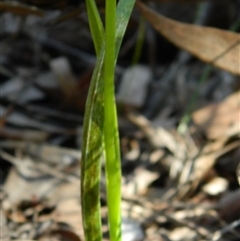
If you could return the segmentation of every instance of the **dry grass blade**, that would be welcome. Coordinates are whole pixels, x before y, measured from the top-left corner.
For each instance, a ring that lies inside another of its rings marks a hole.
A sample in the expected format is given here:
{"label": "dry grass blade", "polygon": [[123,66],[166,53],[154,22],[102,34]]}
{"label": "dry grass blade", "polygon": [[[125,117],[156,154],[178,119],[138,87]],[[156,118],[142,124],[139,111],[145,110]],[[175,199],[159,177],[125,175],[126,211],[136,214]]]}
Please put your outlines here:
{"label": "dry grass blade", "polygon": [[142,14],[152,25],[155,29],[170,41],[177,46],[189,52],[205,62],[212,64],[215,66],[225,70],[234,74],[240,75],[240,35],[232,32],[209,27],[204,27],[181,23],[177,21],[167,18],[161,15],[150,9],[139,1],[137,1],[137,6]]}
{"label": "dry grass blade", "polygon": [[217,241],[221,239],[223,235],[224,236],[227,233],[229,233],[235,229],[236,227],[240,226],[240,219],[237,220],[226,226],[224,226],[224,228],[215,232],[213,235],[211,240],[213,241]]}

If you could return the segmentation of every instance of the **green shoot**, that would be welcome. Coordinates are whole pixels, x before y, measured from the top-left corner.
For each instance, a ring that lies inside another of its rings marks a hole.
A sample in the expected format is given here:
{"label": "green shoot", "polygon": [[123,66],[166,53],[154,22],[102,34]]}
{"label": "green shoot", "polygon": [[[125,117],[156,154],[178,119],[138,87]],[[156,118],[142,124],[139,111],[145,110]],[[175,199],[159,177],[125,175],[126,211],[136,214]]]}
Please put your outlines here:
{"label": "green shoot", "polygon": [[88,95],[84,120],[84,127],[82,143],[81,187],[82,216],[85,236],[86,241],[98,241],[102,240],[101,225],[99,184],[100,180],[101,158],[103,153],[105,153],[106,161],[106,167],[107,199],[109,211],[109,224],[111,241],[121,241],[121,214],[120,210],[121,192],[121,170],[117,119],[114,92],[114,70],[121,43],[135,2],[135,0],[121,0],[116,9],[116,1],[106,0],[106,32],[104,36],[104,30],[100,21],[100,17],[95,2],[91,0],[87,0],[87,4],[90,27],[97,56],[97,61],[92,78]]}

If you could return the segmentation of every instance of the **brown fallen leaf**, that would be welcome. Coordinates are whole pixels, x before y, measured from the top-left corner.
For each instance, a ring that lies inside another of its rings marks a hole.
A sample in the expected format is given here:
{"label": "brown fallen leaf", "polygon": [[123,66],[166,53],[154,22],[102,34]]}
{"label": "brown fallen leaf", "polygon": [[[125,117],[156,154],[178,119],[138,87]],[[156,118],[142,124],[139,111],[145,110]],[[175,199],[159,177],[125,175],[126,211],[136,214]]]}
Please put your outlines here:
{"label": "brown fallen leaf", "polygon": [[152,127],[150,122],[144,116],[132,113],[128,113],[128,117],[131,122],[135,124],[142,130],[144,134],[148,139],[152,146],[157,149],[160,148],[165,147],[169,149],[174,155],[177,159],[182,160],[183,160],[185,155],[186,149],[185,143],[181,140],[180,141],[180,136],[176,136],[172,135],[169,131],[161,127],[155,128]]}
{"label": "brown fallen leaf", "polygon": [[207,174],[214,165],[219,157],[233,150],[239,146],[240,145],[240,141],[238,140],[237,140],[223,147],[217,151],[212,153],[210,153],[198,156],[195,160],[189,159],[186,163],[182,171],[181,175],[179,179],[179,188],[182,192],[178,194],[181,198],[195,190],[199,185],[201,181],[205,178]]}
{"label": "brown fallen leaf", "polygon": [[30,15],[36,15],[42,17],[45,15],[44,11],[33,6],[29,6],[25,4],[17,2],[18,1],[8,1],[4,2],[0,2],[0,12],[10,12],[14,14],[25,16]]}
{"label": "brown fallen leaf", "polygon": [[239,218],[240,208],[240,189],[237,189],[237,190],[227,193],[221,198],[218,204],[219,212],[220,217],[224,220],[228,222],[231,222]]}
{"label": "brown fallen leaf", "polygon": [[192,118],[194,123],[198,128],[204,132],[208,139],[216,139],[230,137],[235,135],[240,134],[239,124],[240,116],[240,91],[236,91],[220,103],[214,103],[200,109],[192,113]]}
{"label": "brown fallen leaf", "polygon": [[138,195],[144,195],[147,193],[147,189],[150,184],[158,178],[159,178],[159,173],[150,171],[145,169],[145,167],[138,167],[134,172],[133,179],[132,177],[131,181],[122,185],[122,192],[124,197],[130,197]]}
{"label": "brown fallen leaf", "polygon": [[225,70],[234,74],[240,75],[240,34],[235,33],[210,27],[204,27],[188,24],[178,22],[165,17],[152,10],[145,5],[139,1],[137,1],[136,4],[141,13],[152,25],[155,29],[171,42],[177,46],[189,52],[197,57],[203,61]]}

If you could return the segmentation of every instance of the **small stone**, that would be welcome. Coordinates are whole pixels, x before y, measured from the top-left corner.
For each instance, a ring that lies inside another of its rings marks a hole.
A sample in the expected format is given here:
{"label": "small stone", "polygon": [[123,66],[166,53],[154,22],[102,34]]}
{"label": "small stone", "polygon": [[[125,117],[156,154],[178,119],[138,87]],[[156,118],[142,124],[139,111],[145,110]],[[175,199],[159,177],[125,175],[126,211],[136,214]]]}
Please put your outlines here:
{"label": "small stone", "polygon": [[203,191],[209,195],[214,196],[216,196],[226,191],[228,187],[228,181],[226,179],[219,177],[215,177],[215,178],[210,181],[210,182],[203,186]]}
{"label": "small stone", "polygon": [[126,70],[122,77],[121,83],[118,94],[117,95],[117,101],[120,103],[128,105],[139,108],[143,106],[147,93],[147,87],[151,79],[152,74],[151,73],[150,69],[146,66],[140,65],[136,65],[131,67]]}
{"label": "small stone", "polygon": [[144,238],[144,234],[142,229],[140,225],[135,221],[131,219],[125,218],[123,218],[122,223],[122,240],[127,241],[142,241]]}

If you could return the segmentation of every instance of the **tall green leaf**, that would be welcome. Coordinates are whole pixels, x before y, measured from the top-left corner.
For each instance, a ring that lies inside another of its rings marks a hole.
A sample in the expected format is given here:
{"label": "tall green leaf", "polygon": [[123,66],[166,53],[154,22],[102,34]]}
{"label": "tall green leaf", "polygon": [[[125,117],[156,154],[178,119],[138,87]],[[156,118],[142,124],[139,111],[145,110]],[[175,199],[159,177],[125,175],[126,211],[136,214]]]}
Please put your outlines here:
{"label": "tall green leaf", "polygon": [[83,129],[82,148],[81,173],[81,195],[82,215],[85,237],[86,241],[101,241],[102,239],[101,223],[100,204],[100,193],[99,189],[100,177],[102,149],[103,135],[103,125],[104,121],[103,116],[103,81],[102,74],[104,58],[104,48],[101,49],[94,71],[91,82],[87,100]]}
{"label": "tall green leaf", "polygon": [[104,39],[104,29],[99,12],[98,11],[96,4],[94,0],[87,0],[86,2],[89,24],[93,40],[96,53],[99,55],[100,50],[102,46]]}
{"label": "tall green leaf", "polygon": [[120,240],[121,236],[121,214],[120,210],[121,194],[121,169],[120,156],[118,134],[118,128],[116,110],[115,104],[114,85],[115,52],[116,24],[116,0],[106,0],[106,15],[105,20],[106,26],[106,30],[105,34],[106,38],[106,54],[104,62],[104,134],[106,173],[107,198],[108,212],[108,216],[110,236],[110,240],[115,241]]}
{"label": "tall green leaf", "polygon": [[[81,192],[82,216],[86,241],[98,241],[102,239],[101,225],[99,189],[101,158],[103,151],[103,140],[104,116],[108,118],[108,115],[104,114],[104,81],[103,76],[105,53],[105,42],[101,33],[103,32],[101,27],[94,28],[95,24],[98,25],[98,17],[92,17],[90,23],[94,27],[90,27],[91,31],[95,31],[93,35],[95,48],[98,55],[97,61],[92,78],[88,95],[84,120],[84,128],[82,142],[81,182]],[[115,104],[114,99],[114,78],[111,79],[112,90],[111,96],[112,101],[110,107],[110,117],[114,121],[108,127],[115,131],[113,137],[114,150],[116,150],[116,157],[115,162],[111,161],[107,169],[107,184],[111,183],[117,176],[117,182],[114,181],[117,195],[116,197],[111,193],[116,191],[111,189],[111,186],[107,185],[108,198],[108,203],[115,203],[116,206],[112,208],[110,207],[109,211],[116,214],[116,216],[112,215],[110,221],[111,225],[110,229],[112,229],[111,233],[119,240],[121,239],[120,232],[121,228],[120,217],[120,202],[121,174],[118,135],[118,130]],[[135,2],[135,0],[121,0],[118,4],[116,13],[117,19],[115,47],[114,58],[111,59],[114,68],[123,37]],[[95,7],[93,5],[87,4],[88,10],[91,14],[90,16],[94,16]],[[101,49],[99,52],[99,39],[101,39]],[[107,148],[106,142],[104,147]],[[117,168],[113,168],[115,164]]]}

